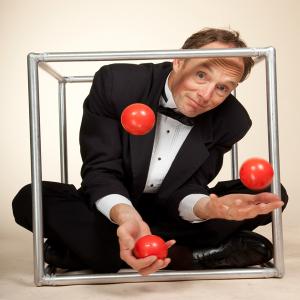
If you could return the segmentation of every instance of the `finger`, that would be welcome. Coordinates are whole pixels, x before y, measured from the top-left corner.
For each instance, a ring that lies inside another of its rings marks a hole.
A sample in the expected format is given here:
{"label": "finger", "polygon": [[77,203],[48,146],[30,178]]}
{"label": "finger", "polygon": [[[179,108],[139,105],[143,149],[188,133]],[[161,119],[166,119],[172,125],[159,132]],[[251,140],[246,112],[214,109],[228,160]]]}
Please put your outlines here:
{"label": "finger", "polygon": [[281,207],[282,205],[281,201],[272,202],[258,201],[252,204],[258,205],[263,204],[267,205],[271,205],[275,207]]}
{"label": "finger", "polygon": [[[163,264],[159,266],[156,265],[152,266],[150,265],[153,264],[153,260],[149,261],[149,264],[143,266],[141,270],[138,272],[142,272],[144,274],[145,274],[149,272],[153,272],[158,271],[154,268],[159,267],[157,268],[162,269],[164,268],[169,264],[171,260],[170,258],[167,258],[163,260]],[[171,241],[167,241],[166,244],[168,248],[172,247],[176,242],[175,240],[169,240]],[[132,261],[133,262],[136,268],[140,268],[140,265],[136,264]],[[154,264],[156,261],[157,260],[161,260],[154,256],[156,259],[154,259]],[[130,260],[131,262],[131,259]]]}
{"label": "finger", "polygon": [[259,215],[264,214],[270,213],[273,209],[267,204],[263,204],[262,206],[258,205],[252,206],[247,207],[249,208],[243,208],[239,209],[237,215],[237,219],[241,220],[244,219],[250,219],[254,218]]}
{"label": "finger", "polygon": [[258,204],[257,207],[259,211],[259,214],[266,214],[271,212],[275,209],[279,208],[283,206],[283,202],[280,202],[276,203],[271,203],[267,204],[263,203]]}
{"label": "finger", "polygon": [[154,263],[147,267],[139,270],[139,272],[140,274],[145,276],[150,274],[153,273],[154,273],[160,269],[164,266],[164,261],[161,259],[157,259]]}
{"label": "finger", "polygon": [[165,269],[169,264],[171,262],[171,258],[167,257],[169,258],[165,258],[163,261],[163,265],[158,269],[160,270]]}
{"label": "finger", "polygon": [[170,258],[167,258],[163,259],[158,259],[151,265],[143,269],[141,269],[140,268],[139,273],[143,275],[148,275],[157,271],[161,269],[163,269],[167,267],[171,261],[171,259]]}
{"label": "finger", "polygon": [[[257,204],[253,203],[237,203],[239,205],[235,205],[236,201],[235,201],[234,205],[228,207],[226,212],[225,208],[225,219],[232,220],[239,220],[250,219],[254,218],[258,215],[267,214],[273,211],[273,210],[282,206],[282,202],[281,201],[277,202],[265,203],[261,203]],[[226,208],[224,204],[223,206]]]}
{"label": "finger", "polygon": [[278,195],[271,193],[263,192],[265,193],[262,193],[255,195],[255,197],[254,201],[256,204],[261,203],[268,203],[281,202],[281,200],[278,196]]}
{"label": "finger", "polygon": [[171,261],[171,259],[170,258],[167,258],[165,259],[164,260],[163,266],[159,269],[163,269],[167,267]]}
{"label": "finger", "polygon": [[217,195],[212,193],[212,194],[209,195],[211,201],[214,201],[218,199],[218,196]]}
{"label": "finger", "polygon": [[132,253],[126,253],[126,252],[120,254],[122,259],[135,270],[138,271],[142,269],[146,268],[150,266],[156,261],[157,261],[157,257],[155,256],[149,256],[145,258],[142,258],[138,259],[133,256]]}
{"label": "finger", "polygon": [[173,246],[176,242],[175,240],[170,240],[165,243],[168,249]]}
{"label": "finger", "polygon": [[261,203],[257,205],[257,206],[259,210],[259,214],[265,214],[269,213],[274,209],[270,208],[270,206],[264,203]]}

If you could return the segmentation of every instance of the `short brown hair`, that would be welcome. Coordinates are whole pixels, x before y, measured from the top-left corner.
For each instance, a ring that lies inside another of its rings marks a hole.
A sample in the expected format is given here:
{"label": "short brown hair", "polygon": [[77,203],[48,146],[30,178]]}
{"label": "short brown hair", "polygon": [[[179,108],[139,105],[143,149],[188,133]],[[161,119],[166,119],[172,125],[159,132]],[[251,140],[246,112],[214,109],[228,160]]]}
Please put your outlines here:
{"label": "short brown hair", "polygon": [[[225,44],[230,44],[234,45],[234,47],[238,48],[242,48],[247,47],[246,43],[241,39],[240,40],[239,32],[235,31],[221,29],[211,28],[205,28],[197,32],[192,35],[187,39],[181,49],[197,49],[202,47],[210,43],[215,42],[221,42]],[[240,81],[244,81],[250,72],[254,64],[254,60],[250,57],[243,57],[244,63],[244,72],[242,77]]]}

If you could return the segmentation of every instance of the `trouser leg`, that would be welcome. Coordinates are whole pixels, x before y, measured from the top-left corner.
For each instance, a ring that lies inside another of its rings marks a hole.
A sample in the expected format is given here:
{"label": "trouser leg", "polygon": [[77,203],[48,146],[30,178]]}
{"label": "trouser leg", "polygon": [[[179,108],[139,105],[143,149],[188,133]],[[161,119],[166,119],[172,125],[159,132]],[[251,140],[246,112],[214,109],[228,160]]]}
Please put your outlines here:
{"label": "trouser leg", "polygon": [[[119,254],[119,247],[116,232],[117,226],[108,220],[94,208],[90,208],[86,202],[82,194],[76,190],[74,186],[50,182],[43,182],[42,188],[43,194],[43,202],[44,230],[45,236],[57,241],[63,244],[76,254],[80,260],[96,271],[107,273],[108,272],[116,272],[121,268],[122,264]],[[166,222],[156,222],[150,225],[152,233],[162,236],[165,240],[176,239],[179,246],[187,246],[192,248],[216,246],[225,240],[231,237],[236,232],[242,230],[253,230],[258,226],[268,224],[271,220],[271,214],[259,216],[253,219],[242,221],[230,221],[218,219],[210,220],[197,224],[193,224],[184,221],[180,222],[173,222],[169,220]],[[27,185],[17,194],[13,202],[13,209],[16,222],[29,230],[32,230],[32,214],[31,185]],[[216,187],[212,188],[210,192],[215,193],[219,196],[232,193],[254,193],[243,186],[239,180],[218,183]],[[288,197],[284,188],[282,186],[282,200],[287,204]],[[182,250],[178,259],[182,259]],[[153,216],[157,217],[157,210],[156,210]]]}
{"label": "trouser leg", "polygon": [[[116,272],[121,268],[122,262],[119,255],[119,247],[116,232],[117,226],[110,221],[94,208],[89,207],[82,194],[76,190],[74,186],[70,185],[51,182],[42,182],[43,206],[43,220],[45,237],[55,240],[69,249],[87,266],[99,272]],[[32,231],[32,214],[31,185],[27,185],[20,190],[13,201],[13,212],[17,223],[27,229]]]}

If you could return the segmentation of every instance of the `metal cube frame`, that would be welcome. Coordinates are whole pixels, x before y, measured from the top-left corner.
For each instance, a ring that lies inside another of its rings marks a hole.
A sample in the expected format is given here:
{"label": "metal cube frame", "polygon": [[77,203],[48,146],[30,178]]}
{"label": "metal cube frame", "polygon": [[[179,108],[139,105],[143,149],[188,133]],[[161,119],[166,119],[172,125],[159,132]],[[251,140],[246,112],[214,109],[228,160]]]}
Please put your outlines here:
{"label": "metal cube frame", "polygon": [[[34,276],[34,281],[37,286],[52,285],[88,284],[157,281],[167,281],[213,279],[270,278],[274,277],[281,278],[284,274],[283,240],[281,208],[277,209],[272,213],[272,235],[274,247],[274,261],[263,266],[234,269],[203,270],[195,271],[171,271],[163,270],[148,276],[142,276],[135,272],[131,272],[108,274],[55,274],[45,267],[43,249],[42,181],[41,146],[39,97],[39,65],[59,82],[59,110],[61,182],[68,183],[67,144],[66,113],[65,93],[66,83],[85,82],[91,82],[94,76],[72,76],[66,77],[62,76],[50,66],[47,62],[109,61],[136,60],[149,60],[202,57],[253,57],[258,61],[265,59],[266,80],[269,160],[273,166],[274,174],[271,191],[281,197],[279,161],[278,124],[277,99],[276,64],[276,55],[274,47],[265,47],[261,48],[242,48],[220,49],[172,50],[93,52],[29,53],[27,58],[28,68],[28,79],[30,123],[31,166],[32,186],[33,216]],[[237,145],[234,145],[232,151],[232,178],[238,178],[238,166]]]}

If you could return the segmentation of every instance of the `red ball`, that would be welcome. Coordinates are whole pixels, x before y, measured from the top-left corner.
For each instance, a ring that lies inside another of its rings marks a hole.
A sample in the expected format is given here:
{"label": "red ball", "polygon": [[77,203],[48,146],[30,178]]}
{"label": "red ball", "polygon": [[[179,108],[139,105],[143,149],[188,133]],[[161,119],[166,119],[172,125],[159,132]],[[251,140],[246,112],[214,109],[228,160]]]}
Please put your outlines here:
{"label": "red ball", "polygon": [[263,189],[267,187],[271,184],[273,178],[274,172],[272,167],[270,163],[267,161],[261,158],[252,158],[247,160],[242,164],[242,165],[240,169],[240,179],[245,186],[252,190],[259,190]]}
{"label": "red ball", "polygon": [[123,111],[121,115],[121,123],[124,129],[128,132],[133,135],[144,135],[151,131],[155,123],[155,115],[152,109],[148,106],[144,104],[140,103],[135,103],[126,107]]}
{"label": "red ball", "polygon": [[168,249],[166,244],[164,240],[158,236],[154,235],[146,235],[137,240],[133,251],[135,256],[138,258],[144,258],[152,255],[157,256],[158,259],[162,259],[166,258],[168,253]]}

